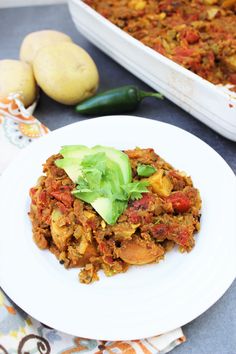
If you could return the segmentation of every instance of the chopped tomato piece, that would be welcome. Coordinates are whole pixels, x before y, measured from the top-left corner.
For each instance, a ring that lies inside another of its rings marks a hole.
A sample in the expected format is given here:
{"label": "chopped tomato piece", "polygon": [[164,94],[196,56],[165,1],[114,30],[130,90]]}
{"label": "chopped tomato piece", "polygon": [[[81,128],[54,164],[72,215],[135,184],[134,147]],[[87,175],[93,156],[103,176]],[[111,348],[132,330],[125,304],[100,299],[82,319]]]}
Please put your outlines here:
{"label": "chopped tomato piece", "polygon": [[73,198],[70,192],[68,191],[64,192],[58,191],[54,191],[56,192],[51,192],[50,195],[54,197],[56,199],[63,203],[66,207],[71,207],[74,199]]}
{"label": "chopped tomato piece", "polygon": [[133,207],[136,209],[148,209],[150,204],[154,199],[153,195],[150,193],[144,193],[142,198],[139,200],[134,201],[133,203]]}
{"label": "chopped tomato piece", "polygon": [[31,197],[34,196],[37,191],[37,188],[30,188],[30,192],[29,193]]}
{"label": "chopped tomato piece", "polygon": [[56,203],[56,204],[58,208],[61,212],[63,214],[65,214],[67,210],[67,209],[63,203],[59,202]]}
{"label": "chopped tomato piece", "polygon": [[151,230],[152,234],[153,237],[158,239],[159,240],[164,240],[168,235],[170,231],[170,229],[169,225],[162,223],[161,223],[153,226]]}
{"label": "chopped tomato piece", "polygon": [[189,48],[178,47],[175,49],[175,53],[176,57],[191,57],[193,55],[194,51],[193,49]]}
{"label": "chopped tomato piece", "polygon": [[137,224],[141,222],[142,220],[141,216],[138,213],[138,212],[132,210],[128,213],[129,221],[133,224]]}
{"label": "chopped tomato piece", "polygon": [[154,46],[154,48],[153,49],[160,53],[160,54],[165,55],[165,51],[161,43],[157,42]]}
{"label": "chopped tomato piece", "polygon": [[110,265],[112,265],[114,262],[113,258],[110,256],[104,256],[103,258],[104,262]]}
{"label": "chopped tomato piece", "polygon": [[181,34],[181,37],[185,39],[186,40],[188,44],[193,44],[199,41],[200,37],[197,31],[192,29],[186,29],[188,30],[184,30]]}
{"label": "chopped tomato piece", "polygon": [[47,200],[47,195],[46,191],[42,191],[39,193],[39,197],[38,197],[40,202],[42,203],[40,204],[46,204]]}
{"label": "chopped tomato piece", "polygon": [[190,233],[188,229],[183,227],[178,228],[178,230],[175,230],[175,237],[170,238],[175,241],[178,244],[184,247],[188,247],[190,244],[192,240]]}
{"label": "chopped tomato piece", "polygon": [[230,83],[234,84],[235,86],[236,84],[236,73],[229,75],[229,79]]}
{"label": "chopped tomato piece", "polygon": [[172,203],[172,206],[175,212],[180,213],[188,212],[191,206],[191,202],[187,196],[182,192],[174,192],[176,193],[172,193],[168,198],[167,196],[167,201]]}

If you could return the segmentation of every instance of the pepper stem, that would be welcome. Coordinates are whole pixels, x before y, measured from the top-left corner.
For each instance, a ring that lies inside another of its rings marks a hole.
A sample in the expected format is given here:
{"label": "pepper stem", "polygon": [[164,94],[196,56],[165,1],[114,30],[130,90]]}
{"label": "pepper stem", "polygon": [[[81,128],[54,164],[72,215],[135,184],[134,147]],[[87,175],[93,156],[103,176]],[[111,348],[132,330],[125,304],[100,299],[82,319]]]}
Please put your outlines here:
{"label": "pepper stem", "polygon": [[164,99],[164,97],[161,93],[157,92],[148,92],[140,90],[139,92],[139,96],[141,100],[146,97],[154,97],[158,99]]}

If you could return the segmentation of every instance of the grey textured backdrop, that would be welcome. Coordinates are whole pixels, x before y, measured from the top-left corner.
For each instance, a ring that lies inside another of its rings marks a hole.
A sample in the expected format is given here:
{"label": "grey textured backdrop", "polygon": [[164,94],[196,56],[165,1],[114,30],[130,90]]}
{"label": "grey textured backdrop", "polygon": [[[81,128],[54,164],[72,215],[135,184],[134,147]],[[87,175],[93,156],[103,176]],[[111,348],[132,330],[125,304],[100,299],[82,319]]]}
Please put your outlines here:
{"label": "grey textured backdrop", "polygon": [[[100,74],[100,91],[127,84],[134,84],[145,90],[151,89],[96,48],[77,32],[70,18],[66,4],[54,6],[45,6],[7,9],[0,9],[0,59],[17,58],[21,41],[26,34],[33,31],[49,28],[65,32],[71,36],[73,40],[89,52],[97,64]],[[186,343],[173,350],[173,354],[236,354],[236,283],[235,281],[228,291],[217,303],[201,316],[185,326],[184,331],[188,339]],[[228,163],[236,173],[236,144],[222,137],[167,100],[159,101],[147,98],[133,115],[138,115],[166,122],[182,128],[199,137],[215,149]],[[75,113],[72,108],[58,104],[42,94],[35,115],[52,130],[86,118]]]}

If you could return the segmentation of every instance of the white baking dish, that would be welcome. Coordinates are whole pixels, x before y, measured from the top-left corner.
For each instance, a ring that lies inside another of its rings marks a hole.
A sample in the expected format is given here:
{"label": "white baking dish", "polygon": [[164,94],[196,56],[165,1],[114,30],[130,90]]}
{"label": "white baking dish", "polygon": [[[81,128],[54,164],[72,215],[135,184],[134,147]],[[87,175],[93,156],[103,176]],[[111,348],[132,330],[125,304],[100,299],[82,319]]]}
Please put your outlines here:
{"label": "white baking dish", "polygon": [[236,93],[229,91],[227,88],[214,85],[188,70],[161,55],[132,37],[114,25],[80,0],[69,0],[69,7],[72,18],[77,28],[85,37],[128,70],[155,89],[159,91],[172,101],[201,121],[222,135],[236,142]]}

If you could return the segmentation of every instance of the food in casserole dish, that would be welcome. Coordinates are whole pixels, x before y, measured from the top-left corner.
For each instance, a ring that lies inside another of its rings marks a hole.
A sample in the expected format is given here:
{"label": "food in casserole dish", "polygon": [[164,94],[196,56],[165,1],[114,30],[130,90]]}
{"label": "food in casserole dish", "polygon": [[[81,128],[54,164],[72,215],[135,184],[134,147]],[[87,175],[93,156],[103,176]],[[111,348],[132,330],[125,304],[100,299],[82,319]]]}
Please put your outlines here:
{"label": "food in casserole dish", "polygon": [[204,78],[215,84],[232,84],[231,90],[236,91],[236,0],[162,0],[158,1],[154,0],[109,0],[103,1],[99,0],[84,0],[84,2],[90,6],[113,23],[132,36],[158,52]]}
{"label": "food in casserole dish", "polygon": [[191,178],[184,173],[175,169],[158,155],[152,148],[128,150],[122,152],[112,148],[97,146],[91,149],[81,145],[63,147],[59,154],[49,157],[43,167],[44,175],[39,178],[36,186],[30,189],[31,205],[29,214],[32,224],[34,241],[40,249],[49,249],[66,268],[83,267],[79,276],[81,283],[90,283],[98,279],[97,271],[102,269],[108,277],[126,271],[130,265],[141,265],[151,263],[157,263],[164,258],[166,252],[177,246],[181,252],[191,251],[195,244],[194,235],[200,228],[200,218],[201,200],[199,192],[193,185]]}

